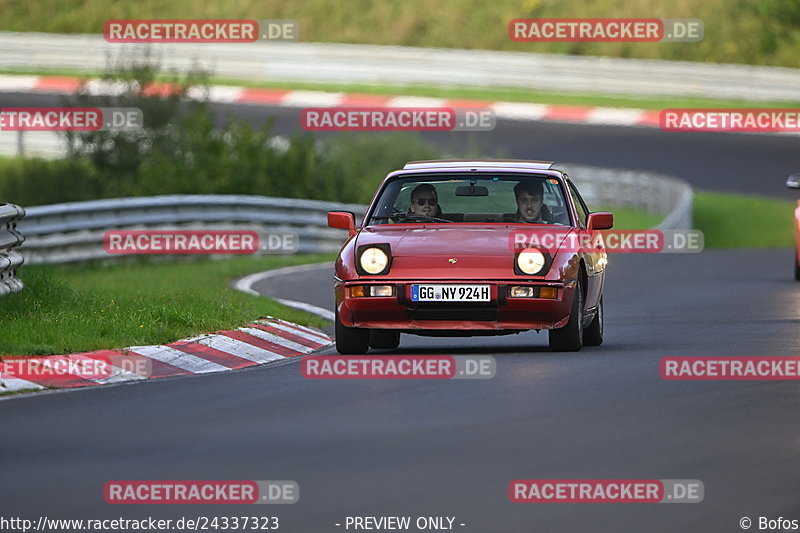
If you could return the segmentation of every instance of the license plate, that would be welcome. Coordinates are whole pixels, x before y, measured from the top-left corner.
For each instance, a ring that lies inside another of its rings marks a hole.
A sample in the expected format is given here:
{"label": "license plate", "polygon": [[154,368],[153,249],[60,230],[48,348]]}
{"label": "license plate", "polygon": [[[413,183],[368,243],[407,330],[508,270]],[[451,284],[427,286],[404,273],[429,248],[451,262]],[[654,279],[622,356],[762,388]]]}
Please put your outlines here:
{"label": "license plate", "polygon": [[411,300],[415,302],[490,302],[490,285],[412,285]]}

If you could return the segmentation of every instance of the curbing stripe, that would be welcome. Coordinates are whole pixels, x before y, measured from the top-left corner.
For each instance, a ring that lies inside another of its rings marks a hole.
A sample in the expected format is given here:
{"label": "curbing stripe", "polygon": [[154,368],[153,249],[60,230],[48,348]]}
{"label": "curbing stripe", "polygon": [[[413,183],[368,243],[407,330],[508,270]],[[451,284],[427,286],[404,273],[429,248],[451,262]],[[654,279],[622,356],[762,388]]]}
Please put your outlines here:
{"label": "curbing stripe", "polygon": [[250,88],[244,88],[237,99],[237,103],[265,104],[280,105],[283,100],[291,91],[287,90],[264,89]]}
{"label": "curbing stripe", "polygon": [[178,341],[179,342],[169,344],[170,347],[189,354],[215,362],[228,368],[234,369],[246,367],[254,365],[255,363],[247,359],[219,350],[210,347],[196,342]]}
{"label": "curbing stripe", "polygon": [[318,349],[323,347],[326,345],[306,337],[278,328],[277,325],[272,325],[252,324],[247,327],[258,329],[270,333],[280,335],[287,339],[312,349]]}
{"label": "curbing stripe", "polygon": [[[99,384],[107,384],[147,379],[147,376],[141,375],[126,369],[111,364],[111,375],[104,378],[92,379]],[[118,351],[108,350],[99,350],[101,351],[90,352],[83,355],[87,358],[98,360],[105,362],[110,360],[111,362],[120,361],[129,355]]]}
{"label": "curbing stripe", "polygon": [[492,108],[498,118],[513,120],[528,121],[540,121],[547,114],[548,106],[543,104],[501,102],[493,105]]}
{"label": "curbing stripe", "polygon": [[427,97],[405,96],[398,96],[391,99],[388,103],[387,107],[445,107],[447,101],[444,99]]}
{"label": "curbing stripe", "polygon": [[35,86],[34,91],[59,93],[64,92],[72,93],[77,91],[81,87],[81,82],[80,78],[52,76],[39,78]]}
{"label": "curbing stripe", "polygon": [[394,97],[383,95],[357,94],[345,94],[341,102],[341,106],[356,107],[385,107],[390,100]]}
{"label": "curbing stripe", "polygon": [[560,122],[574,122],[583,123],[588,122],[591,112],[594,108],[581,106],[550,105],[547,109],[543,117],[543,120]]}
{"label": "curbing stripe", "polygon": [[626,126],[632,126],[638,124],[642,118],[643,114],[643,110],[633,109],[622,109],[598,107],[591,110],[588,117],[587,122],[593,124],[612,124]]}
{"label": "curbing stripe", "polygon": [[[584,106],[570,106],[512,102],[500,102],[408,96],[398,96],[337,93],[321,91],[269,89],[228,86],[210,86],[207,97],[214,103],[231,103],[293,107],[330,107],[334,106],[371,107],[426,107],[483,108],[494,110],[497,118],[508,120],[553,122],[608,126],[659,128],[659,111],[645,110],[633,108],[615,108]],[[124,87],[121,83],[111,83],[98,79],[84,80],[76,77],[50,76],[0,75],[0,92],[35,92],[69,94],[75,93],[83,83],[90,94],[114,96],[120,94]],[[189,98],[202,98],[206,96],[205,89],[194,87],[186,91]],[[169,92],[169,85],[158,83],[153,91],[161,95]],[[769,135],[798,136],[798,132],[762,132]]]}
{"label": "curbing stripe", "polygon": [[241,330],[237,330],[235,331],[225,332],[225,335],[240,342],[245,343],[284,357],[291,357],[302,352],[296,351],[279,344],[266,340]]}
{"label": "curbing stripe", "polygon": [[45,389],[43,386],[33,382],[18,378],[2,378],[0,381],[0,393],[32,389],[39,390]]}
{"label": "curbing stripe", "polygon": [[240,331],[264,341],[280,346],[288,350],[300,353],[307,353],[314,350],[310,347],[299,344],[284,337],[273,334],[259,329],[246,327],[247,328],[239,328]]}
{"label": "curbing stripe", "polygon": [[174,366],[191,373],[203,373],[227,370],[227,368],[214,362],[194,356],[167,346],[157,345],[159,346],[135,346],[128,349],[132,352]]}
{"label": "curbing stripe", "polygon": [[35,76],[0,75],[0,92],[28,92],[36,89],[39,78]]}
{"label": "curbing stripe", "polygon": [[[110,355],[112,363],[127,356],[148,358],[152,364],[150,376],[144,376],[117,366],[112,366],[111,375],[104,378],[91,378],[73,375],[65,375],[37,377],[34,381],[12,377],[0,377],[0,392],[7,392],[31,389],[88,387],[174,376],[220,372],[259,365],[307,354],[332,344],[332,339],[323,333],[301,325],[269,317],[233,331],[223,331],[190,339],[186,339],[165,345],[133,346],[121,351],[107,350],[58,356],[32,357],[28,359],[64,360],[69,361],[90,359],[108,361]],[[120,366],[127,366],[119,361]]]}
{"label": "curbing stripe", "polygon": [[331,93],[319,91],[290,91],[281,101],[281,106],[296,107],[329,107],[339,105],[343,99],[343,93]]}
{"label": "curbing stripe", "polygon": [[254,345],[222,335],[215,335],[196,341],[200,343],[216,349],[233,353],[240,357],[247,359],[257,364],[261,364],[283,359],[286,357],[276,352],[260,348]]}
{"label": "curbing stripe", "polygon": [[259,325],[272,327],[286,332],[290,334],[304,338],[312,342],[325,344],[329,341],[328,337],[320,334],[312,330],[304,329],[298,326],[294,326],[289,323],[285,323],[276,321],[269,323],[256,323]]}

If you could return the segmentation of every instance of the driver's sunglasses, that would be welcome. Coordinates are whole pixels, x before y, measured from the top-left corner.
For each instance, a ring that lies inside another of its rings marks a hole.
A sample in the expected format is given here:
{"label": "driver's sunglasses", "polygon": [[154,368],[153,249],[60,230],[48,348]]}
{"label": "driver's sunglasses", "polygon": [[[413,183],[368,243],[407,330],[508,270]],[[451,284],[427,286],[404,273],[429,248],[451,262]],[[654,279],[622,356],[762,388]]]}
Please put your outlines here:
{"label": "driver's sunglasses", "polygon": [[416,203],[420,206],[424,206],[426,203],[427,200],[428,205],[433,206],[437,205],[438,201],[437,198],[417,198]]}

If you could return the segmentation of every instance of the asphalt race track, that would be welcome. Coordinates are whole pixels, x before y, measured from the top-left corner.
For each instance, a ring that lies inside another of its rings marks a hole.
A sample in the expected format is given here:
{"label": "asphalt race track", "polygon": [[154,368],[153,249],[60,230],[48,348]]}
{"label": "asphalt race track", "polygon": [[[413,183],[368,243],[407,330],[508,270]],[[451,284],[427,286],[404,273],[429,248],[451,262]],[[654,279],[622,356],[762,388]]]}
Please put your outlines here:
{"label": "asphalt race track", "polygon": [[[696,255],[633,255],[612,257],[606,300],[606,344],[573,355],[546,352],[546,336],[533,333],[500,338],[438,339],[404,336],[400,353],[491,354],[497,359],[497,376],[492,380],[368,381],[318,381],[301,378],[297,359],[283,365],[202,377],[158,380],[141,384],[0,400],[3,507],[19,515],[72,518],[255,514],[277,513],[285,531],[335,531],[346,515],[454,515],[467,531],[735,531],[742,516],[790,516],[800,508],[800,442],[795,422],[800,404],[796,384],[789,382],[668,382],[659,378],[658,360],[665,355],[798,355],[800,291],[787,275],[790,252],[711,251]],[[235,506],[112,506],[102,502],[102,484],[113,479],[290,479],[299,482],[302,497],[296,505],[247,507]],[[701,479],[705,486],[705,501],[699,504],[513,504],[506,497],[508,482],[520,478],[610,478]],[[269,280],[256,289],[276,295],[303,294],[311,304],[330,305],[330,270],[322,269],[293,277]]]}
{"label": "asphalt race track", "polygon": [[[789,381],[664,381],[657,366],[663,356],[800,356],[800,285],[791,279],[792,251],[711,250],[698,254],[612,255],[605,295],[606,343],[574,354],[548,353],[546,334],[462,339],[403,336],[399,354],[487,354],[497,358],[497,376],[491,380],[329,381],[303,379],[298,359],[271,366],[220,374],[11,398],[0,401],[0,506],[5,516],[65,518],[124,518],[275,515],[285,532],[339,532],[346,516],[455,516],[456,530],[475,532],[735,532],[741,517],[800,518],[800,396],[797,384]],[[787,197],[782,189],[785,175],[795,169],[798,138],[746,135],[666,134],[657,130],[534,123],[501,123],[490,139],[513,157],[547,158],[597,165],[640,168],[681,175],[698,187]],[[298,481],[301,494],[298,504],[278,506],[117,506],[104,503],[101,490],[107,480],[264,479]],[[705,500],[698,504],[514,504],[506,496],[509,481],[522,478],[700,479],[705,485]],[[330,268],[267,280],[255,286],[259,292],[332,308]],[[18,97],[6,105],[47,105],[43,97]],[[235,111],[256,121],[268,110],[238,106]],[[293,110],[280,110],[278,129],[289,130]]]}
{"label": "asphalt race track", "polygon": [[[442,132],[424,134],[446,150],[477,146],[483,147],[488,153],[502,157],[549,160],[615,168],[628,168],[667,173],[682,177],[697,188],[795,199],[798,195],[785,188],[785,180],[789,173],[800,172],[800,137],[773,135],[698,133],[667,133],[655,128],[642,128],[537,122],[499,121],[492,132]],[[229,115],[259,127],[270,117],[276,118],[274,132],[281,134],[301,133],[300,109],[238,104],[212,105],[221,123]],[[8,107],[64,106],[64,97],[55,95],[2,94],[0,100]]]}

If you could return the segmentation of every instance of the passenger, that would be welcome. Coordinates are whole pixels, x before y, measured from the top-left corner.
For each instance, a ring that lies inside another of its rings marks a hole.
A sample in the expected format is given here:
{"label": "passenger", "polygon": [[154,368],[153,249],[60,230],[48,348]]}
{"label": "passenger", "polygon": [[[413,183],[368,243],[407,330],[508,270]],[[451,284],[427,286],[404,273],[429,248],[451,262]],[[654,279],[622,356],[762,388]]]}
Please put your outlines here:
{"label": "passenger", "polygon": [[547,223],[551,222],[551,216],[549,208],[543,204],[543,183],[538,180],[533,181],[519,182],[514,188],[517,206],[517,211],[515,217],[515,222],[538,223]]}

